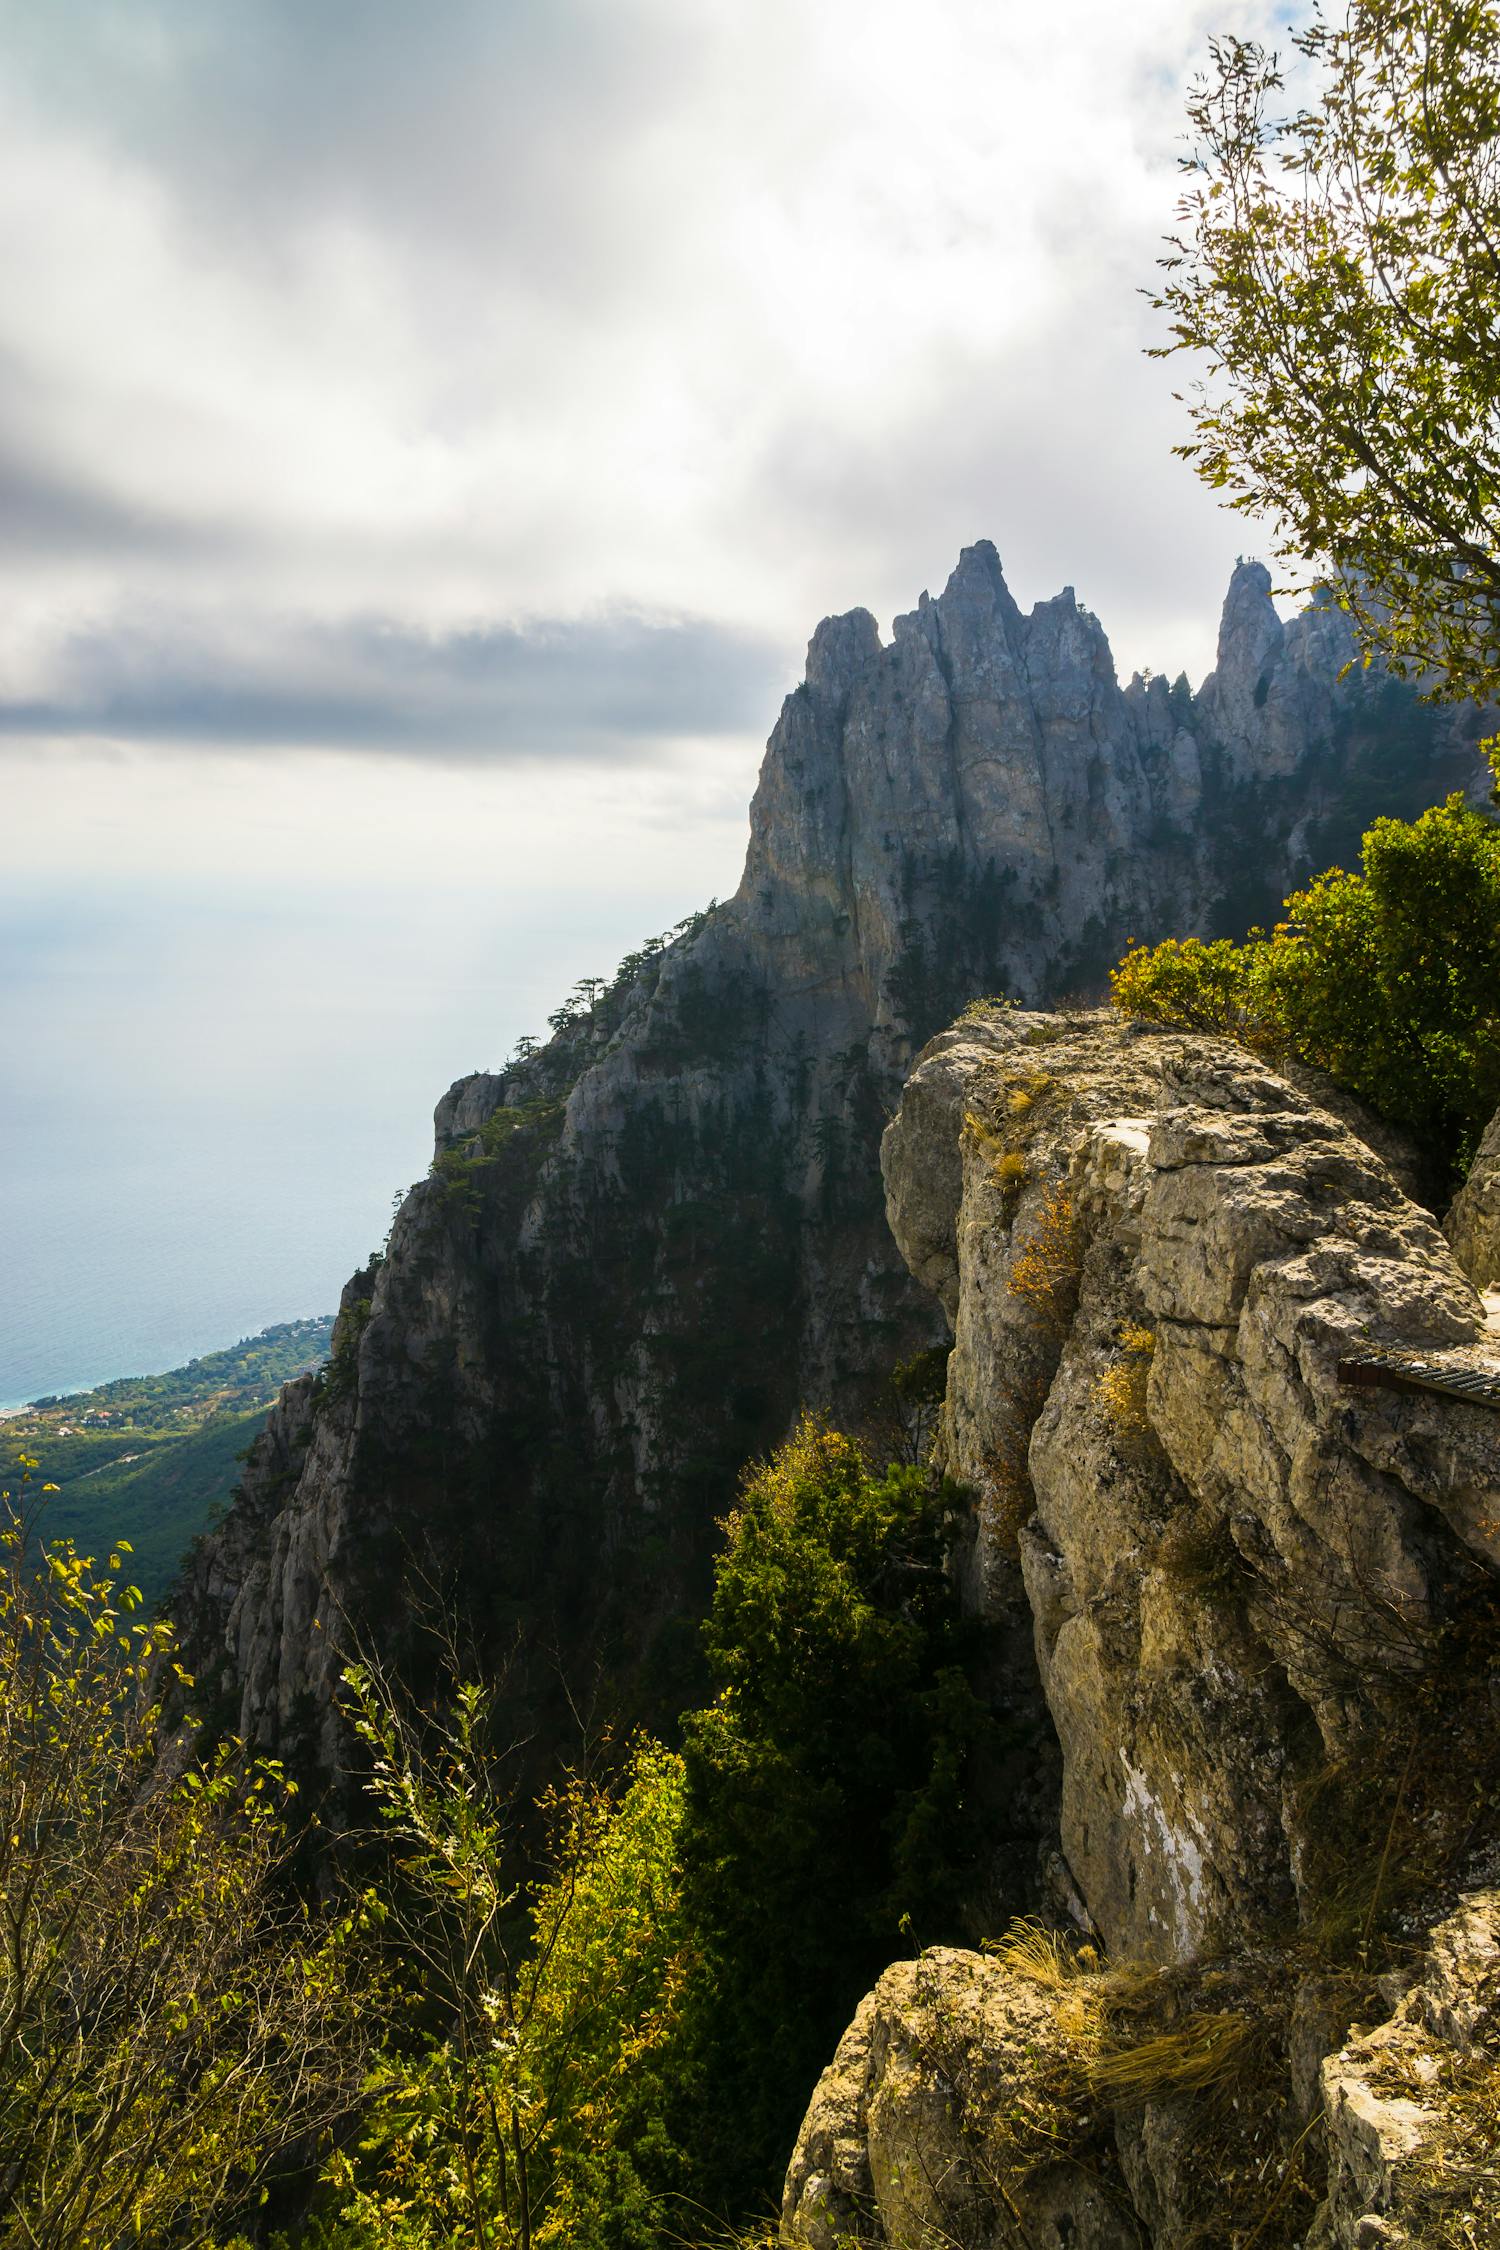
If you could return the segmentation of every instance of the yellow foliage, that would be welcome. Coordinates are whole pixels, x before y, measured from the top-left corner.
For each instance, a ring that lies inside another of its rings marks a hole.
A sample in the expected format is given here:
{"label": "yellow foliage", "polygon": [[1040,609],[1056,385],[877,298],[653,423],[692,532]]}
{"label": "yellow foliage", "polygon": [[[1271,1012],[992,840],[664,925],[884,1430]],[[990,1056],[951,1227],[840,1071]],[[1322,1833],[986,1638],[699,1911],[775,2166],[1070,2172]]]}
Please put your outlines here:
{"label": "yellow foliage", "polygon": [[1081,1250],[1073,1200],[1064,1183],[1051,1188],[1034,1215],[1026,1245],[1013,1264],[1008,1283],[1009,1293],[1028,1303],[1049,1328],[1064,1328],[1070,1314],[1081,1264]]}
{"label": "yellow foliage", "polygon": [[203,2240],[217,2210],[250,2196],[287,2148],[331,2126],[355,2101],[375,1993],[355,2007],[348,1974],[355,1921],[325,1922],[286,1895],[283,1808],[292,1788],[273,1764],[249,1764],[233,1740],[193,1764],[168,1751],[162,1692],[189,1679],[173,1657],[170,1627],[138,1618],[141,1595],[123,1580],[125,1541],[100,1565],[65,1541],[37,1548],[28,1461],[22,1460],[17,1497],[0,1515],[0,2022],[0,2174],[6,2181],[0,2243],[106,2250],[123,2241]]}
{"label": "yellow foliage", "polygon": [[1094,1385],[1095,1400],[1106,1417],[1122,1435],[1139,1436],[1149,1428],[1147,1405],[1150,1370],[1156,1342],[1153,1330],[1132,1324],[1121,1330],[1120,1356],[1102,1371]]}

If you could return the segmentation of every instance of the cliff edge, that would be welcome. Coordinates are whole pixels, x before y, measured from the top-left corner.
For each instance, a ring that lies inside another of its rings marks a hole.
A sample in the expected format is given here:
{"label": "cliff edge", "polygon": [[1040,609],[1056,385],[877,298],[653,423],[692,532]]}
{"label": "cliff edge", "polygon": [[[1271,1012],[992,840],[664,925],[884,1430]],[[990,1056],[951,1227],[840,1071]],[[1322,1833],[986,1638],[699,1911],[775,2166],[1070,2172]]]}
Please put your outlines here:
{"label": "cliff edge", "polygon": [[966,1604],[1013,1648],[1026,1629],[1052,1734],[1053,1827],[1041,1870],[1051,1925],[999,1934],[993,1952],[931,1955],[886,1972],[819,2088],[788,2176],[783,2239],[825,2248],[838,2235],[899,2250],[930,2240],[1027,2245],[1431,2244],[1497,2240],[1500,2209],[1492,2140],[1500,2109],[1500,1762],[1491,1697],[1500,1605],[1500,1327],[1429,1214],[1408,1198],[1401,1143],[1309,1072],[1286,1077],[1229,1044],[1089,1014],[978,1013],[928,1046],[882,1150],[891,1224],[914,1275],[940,1297],[955,1335],[938,1450],[976,1497],[960,1570]]}

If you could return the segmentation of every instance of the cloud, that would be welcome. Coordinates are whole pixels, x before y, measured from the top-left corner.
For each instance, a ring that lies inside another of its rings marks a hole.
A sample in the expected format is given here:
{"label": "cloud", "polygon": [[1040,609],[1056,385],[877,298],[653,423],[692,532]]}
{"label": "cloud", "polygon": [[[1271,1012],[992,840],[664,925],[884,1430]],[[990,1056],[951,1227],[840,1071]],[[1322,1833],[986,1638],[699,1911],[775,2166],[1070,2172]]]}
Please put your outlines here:
{"label": "cloud", "polygon": [[652,762],[677,742],[739,737],[758,726],[781,686],[781,655],[774,643],[703,620],[608,616],[480,626],[445,634],[420,633],[395,621],[352,620],[334,625],[267,624],[189,641],[169,622],[80,629],[58,651],[55,690],[44,697],[0,699],[0,734],[27,738],[185,743],[208,749],[345,749],[464,761],[514,762],[535,759]]}
{"label": "cloud", "polygon": [[[1114,635],[1123,668],[1208,663],[1219,590],[1245,534],[1169,455],[1183,425],[1169,373],[1140,356],[1156,331],[1139,294],[1172,216],[1182,82],[1223,14],[1217,0],[1062,0],[1045,18],[983,0],[935,0],[919,26],[898,0],[460,0],[426,11],[399,0],[0,1],[0,728],[160,739],[444,748],[449,755],[564,755],[581,739],[649,759],[660,737],[746,724],[763,736],[819,616],[863,604],[885,619],[945,577],[963,543],[993,537],[1023,603],[1075,581]],[[1240,0],[1236,30],[1266,28],[1266,0]]]}
{"label": "cloud", "polygon": [[192,563],[206,556],[221,556],[229,542],[224,534],[214,536],[203,526],[180,522],[146,504],[112,495],[102,479],[66,474],[16,455],[0,436],[0,559],[25,567],[62,558],[156,555]]}

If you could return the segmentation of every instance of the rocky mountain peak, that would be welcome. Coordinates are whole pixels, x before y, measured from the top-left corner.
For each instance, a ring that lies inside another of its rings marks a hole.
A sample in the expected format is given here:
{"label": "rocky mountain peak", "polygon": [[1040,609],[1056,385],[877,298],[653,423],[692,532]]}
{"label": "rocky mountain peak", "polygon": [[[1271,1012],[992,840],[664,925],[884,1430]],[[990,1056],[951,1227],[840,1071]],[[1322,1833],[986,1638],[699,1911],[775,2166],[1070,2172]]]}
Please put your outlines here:
{"label": "rocky mountain peak", "polygon": [[600,1664],[637,1710],[672,1692],[662,1638],[701,1602],[715,1530],[746,1460],[775,1444],[802,1403],[858,1423],[894,1360],[937,1338],[941,1319],[898,1256],[882,1213],[877,1142],[916,1050],[978,995],[1037,1000],[1097,989],[1130,938],[1245,928],[1326,859],[1336,826],[1434,799],[1480,762],[1414,717],[1411,693],[1363,703],[1364,682],[1339,683],[1326,621],[1280,628],[1259,565],[1236,574],[1221,668],[1201,692],[1120,689],[1103,626],[1066,591],[1022,617],[989,541],[966,548],[942,593],[897,619],[888,645],[863,609],[824,621],[770,738],[752,808],[744,877],[734,898],[638,957],[540,1052],[455,1085],[439,1106],[437,1165],[404,1201],[385,1261],[350,1284],[330,1375],[315,1395],[289,1393],[248,1465],[242,1499],[196,1557],[178,1609],[187,1662],[251,1741],[332,1766],[341,1620],[394,1651],[415,1631],[407,1577],[452,1589],[476,1633],[515,1642],[516,1729],[544,1739],[559,1650],[578,1673]]}
{"label": "rocky mountain peak", "polygon": [[879,656],[881,647],[878,625],[870,612],[861,608],[822,620],[808,645],[804,681],[805,691],[819,703],[839,705],[845,701],[854,683]]}
{"label": "rocky mountain peak", "polygon": [[1221,674],[1227,671],[1257,675],[1275,658],[1281,647],[1285,629],[1272,601],[1272,575],[1266,566],[1259,561],[1241,559],[1235,566],[1222,608],[1217,644],[1216,669]]}

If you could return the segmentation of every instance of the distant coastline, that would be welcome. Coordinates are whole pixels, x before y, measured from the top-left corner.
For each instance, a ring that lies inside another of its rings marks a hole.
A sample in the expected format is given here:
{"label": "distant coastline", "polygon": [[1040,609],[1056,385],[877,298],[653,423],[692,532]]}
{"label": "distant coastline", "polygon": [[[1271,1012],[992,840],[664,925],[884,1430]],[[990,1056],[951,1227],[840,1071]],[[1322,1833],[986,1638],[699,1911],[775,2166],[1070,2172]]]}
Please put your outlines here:
{"label": "distant coastline", "polygon": [[286,1380],[322,1367],[331,1345],[333,1314],[272,1324],[253,1335],[159,1373],[117,1377],[87,1389],[48,1394],[4,1411],[0,1466],[13,1471],[17,1456],[39,1463],[36,1480],[51,1484],[42,1536],[70,1538],[86,1553],[101,1552],[127,1539],[132,1551],[132,1576],[152,1604],[164,1597],[190,1544],[231,1500],[245,1452],[261,1428],[268,1407]]}

